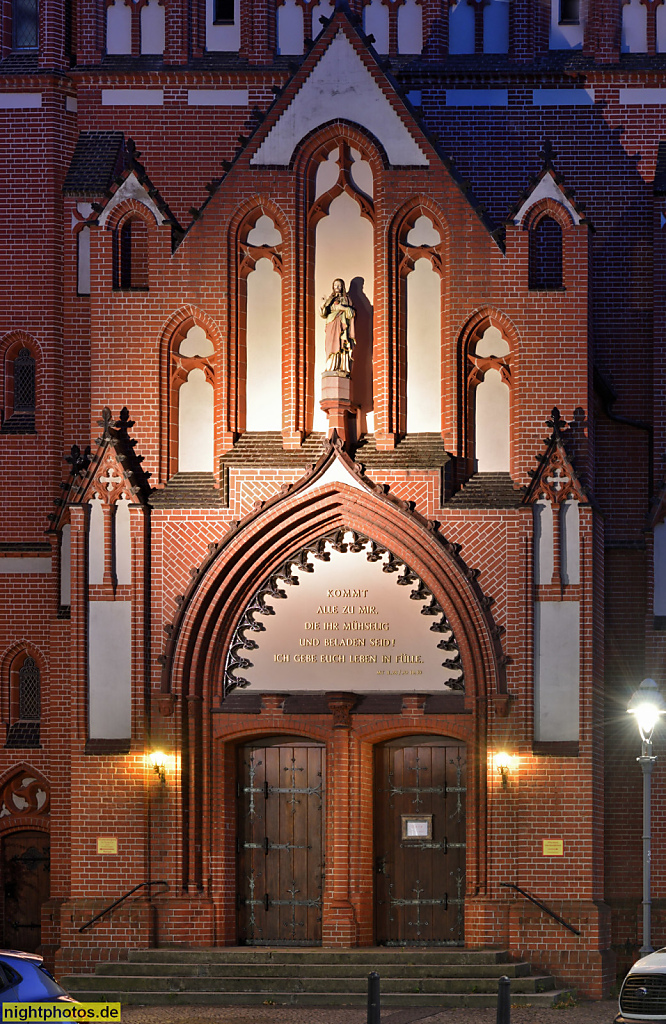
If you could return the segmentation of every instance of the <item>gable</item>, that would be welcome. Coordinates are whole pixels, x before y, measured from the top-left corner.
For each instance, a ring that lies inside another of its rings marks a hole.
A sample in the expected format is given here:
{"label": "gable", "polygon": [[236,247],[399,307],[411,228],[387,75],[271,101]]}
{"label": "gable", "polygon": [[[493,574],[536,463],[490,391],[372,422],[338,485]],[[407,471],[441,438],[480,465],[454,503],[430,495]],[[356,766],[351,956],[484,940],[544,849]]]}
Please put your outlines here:
{"label": "gable", "polygon": [[100,227],[104,227],[112,210],[121,203],[129,199],[134,199],[149,209],[155,218],[157,224],[163,223],[164,216],[146,190],[144,186],[137,178],[134,172],[131,172],[110,199],[99,218]]}
{"label": "gable", "polygon": [[390,164],[400,166],[428,166],[428,159],[362,60],[341,27],[291,102],[282,113],[250,160],[252,166],[288,166],[296,146],[307,134],[324,124],[337,119],[351,120],[368,130],[384,146]]}
{"label": "gable", "polygon": [[527,198],[514,213],[512,218],[515,225],[520,225],[529,209],[542,200],[549,198],[562,205],[570,215],[575,225],[580,224],[582,219],[580,214],[559,186],[549,170],[540,179]]}

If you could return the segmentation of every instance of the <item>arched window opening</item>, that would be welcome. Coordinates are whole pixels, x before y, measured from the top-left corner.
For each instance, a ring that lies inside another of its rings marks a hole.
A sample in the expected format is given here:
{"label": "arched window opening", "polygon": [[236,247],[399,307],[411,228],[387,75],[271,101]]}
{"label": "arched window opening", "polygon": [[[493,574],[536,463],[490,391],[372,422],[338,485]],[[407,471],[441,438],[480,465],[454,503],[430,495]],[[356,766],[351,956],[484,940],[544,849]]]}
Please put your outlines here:
{"label": "arched window opening", "polygon": [[214,367],[215,347],[211,339],[200,325],[190,321],[191,325],[185,334],[180,333],[174,341],[171,352],[170,391],[171,443],[169,447],[169,475],[176,473],[214,473],[214,427],[215,405],[214,385],[215,375]]}
{"label": "arched window opening", "polygon": [[41,682],[40,671],[36,661],[31,655],[23,651],[13,661],[10,672],[9,687],[9,719],[7,732],[6,747],[15,748],[35,748],[40,746],[41,692]]}
{"label": "arched window opening", "polygon": [[35,433],[36,392],[36,360],[29,349],[24,345],[17,350],[13,348],[15,354],[12,359],[12,349],[6,355],[5,402],[2,433]]}
{"label": "arched window opening", "polygon": [[510,473],[510,413],[511,353],[508,341],[499,329],[487,321],[474,332],[468,351],[468,359],[471,366],[468,377],[469,410],[467,424],[471,444],[468,449],[470,460],[468,471],[472,473]]}
{"label": "arched window opening", "polygon": [[115,0],[106,9],[106,54],[111,55],[132,54],[132,9],[125,4],[123,0]]}
{"label": "arched window opening", "polygon": [[28,349],[24,347],[19,352],[14,361],[14,413],[34,413],[36,402],[36,367],[35,360]]}
{"label": "arched window opening", "polygon": [[38,0],[12,0],[12,45],[14,50],[34,50],[38,48],[39,32],[39,5]]}
{"label": "arched window opening", "polygon": [[543,216],[529,232],[529,288],[535,290],[554,290],[563,288],[563,272],[562,227],[551,217]]}
{"label": "arched window opening", "polygon": [[148,229],[146,223],[139,217],[128,217],[114,232],[114,288],[126,290],[148,290]]}

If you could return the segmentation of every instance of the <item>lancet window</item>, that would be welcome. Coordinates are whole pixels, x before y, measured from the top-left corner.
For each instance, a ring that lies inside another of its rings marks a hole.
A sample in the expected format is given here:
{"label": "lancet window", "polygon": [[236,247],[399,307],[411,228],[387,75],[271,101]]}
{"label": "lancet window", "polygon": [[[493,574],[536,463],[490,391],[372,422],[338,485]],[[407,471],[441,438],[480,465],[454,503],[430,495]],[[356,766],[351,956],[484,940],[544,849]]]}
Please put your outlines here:
{"label": "lancet window", "polygon": [[510,472],[510,423],[511,353],[509,344],[504,333],[487,318],[472,332],[467,349],[467,421],[465,425],[468,439],[467,450],[470,472]]}
{"label": "lancet window", "polygon": [[544,215],[529,227],[529,288],[535,290],[556,290],[563,287],[563,241],[562,228],[552,216]]}

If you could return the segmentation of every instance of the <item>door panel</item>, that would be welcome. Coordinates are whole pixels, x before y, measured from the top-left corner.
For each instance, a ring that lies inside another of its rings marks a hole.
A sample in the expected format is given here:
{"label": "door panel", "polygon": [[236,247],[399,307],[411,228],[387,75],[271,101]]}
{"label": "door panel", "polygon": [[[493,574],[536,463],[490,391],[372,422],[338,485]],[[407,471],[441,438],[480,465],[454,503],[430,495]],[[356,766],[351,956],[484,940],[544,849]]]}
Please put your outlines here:
{"label": "door panel", "polygon": [[451,741],[432,742],[419,738],[377,747],[375,754],[376,941],[381,945],[458,945],[464,942],[463,917],[465,886],[465,820],[466,764],[465,747]]}
{"label": "door panel", "polygon": [[239,750],[238,791],[239,943],[252,945],[271,944],[315,945],[321,943],[321,911],[323,884],[323,837],[324,749],[318,746],[292,743],[248,746]]}
{"label": "door panel", "polygon": [[50,846],[48,833],[27,830],[14,833],[4,837],[2,843],[2,870],[4,925],[3,946],[33,953],[41,943],[41,906],[49,897]]}

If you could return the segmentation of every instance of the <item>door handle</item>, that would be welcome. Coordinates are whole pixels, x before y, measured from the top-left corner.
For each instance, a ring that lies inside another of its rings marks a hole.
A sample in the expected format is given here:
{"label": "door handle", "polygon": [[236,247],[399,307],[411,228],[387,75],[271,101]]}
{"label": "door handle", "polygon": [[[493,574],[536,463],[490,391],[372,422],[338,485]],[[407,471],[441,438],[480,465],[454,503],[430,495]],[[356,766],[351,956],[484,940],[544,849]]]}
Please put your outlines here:
{"label": "door handle", "polygon": [[375,866],[375,870],[377,874],[386,874],[386,855],[376,856]]}

